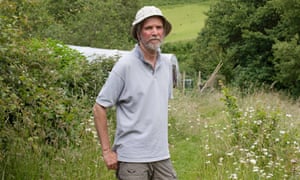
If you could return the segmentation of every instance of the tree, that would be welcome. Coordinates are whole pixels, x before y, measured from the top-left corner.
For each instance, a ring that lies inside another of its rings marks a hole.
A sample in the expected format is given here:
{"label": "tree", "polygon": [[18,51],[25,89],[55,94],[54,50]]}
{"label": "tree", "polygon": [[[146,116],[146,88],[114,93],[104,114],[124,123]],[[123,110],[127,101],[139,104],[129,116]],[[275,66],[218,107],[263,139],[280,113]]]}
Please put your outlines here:
{"label": "tree", "polygon": [[79,0],[75,1],[61,0],[62,4],[56,2],[51,0],[48,3],[50,13],[54,16],[57,21],[55,27],[59,27],[60,31],[57,33],[50,33],[56,30],[53,26],[48,32],[47,37],[50,37],[61,40],[68,44],[105,48],[124,49],[128,49],[132,47],[133,39],[131,39],[129,34],[132,20],[133,20],[138,6],[138,2],[121,0],[107,1],[89,0],[85,1]]}
{"label": "tree", "polygon": [[[90,45],[96,47],[111,48],[128,49],[127,47],[131,44],[129,39],[130,35],[129,34],[132,21],[134,18],[137,7],[133,4],[129,2],[125,2],[121,1],[117,2],[108,2],[97,5],[103,9],[94,14],[94,17],[87,13],[87,17],[92,17],[87,19],[91,20],[88,22],[91,29],[91,31],[94,35],[90,36],[91,41]],[[93,22],[93,25],[91,26],[90,22]],[[84,24],[83,27],[87,27]]]}
{"label": "tree", "polygon": [[280,87],[283,88],[287,89],[292,95],[299,96],[300,94],[300,70],[299,72],[300,66],[300,54],[299,37],[298,35],[290,41],[278,42],[273,46],[274,56],[275,56],[274,63],[275,61],[276,79]]}
{"label": "tree", "polygon": [[[199,34],[197,39],[194,59],[194,63],[199,69],[204,68],[204,73],[208,68],[210,72],[219,61],[217,57],[221,57],[224,63],[223,69],[221,71],[225,76],[227,81],[236,84],[240,87],[248,89],[249,86],[255,84],[259,86],[263,84],[270,85],[278,81],[278,59],[282,61],[282,57],[274,57],[275,55],[272,49],[274,47],[276,52],[276,56],[279,56],[278,52],[282,45],[273,46],[279,41],[286,41],[290,42],[300,31],[300,2],[295,0],[279,1],[281,0],[255,0],[247,1],[243,0],[231,1],[227,0],[225,1],[220,1],[213,6],[207,14],[208,18],[204,28]],[[286,87],[278,84],[277,88],[282,88],[286,89]],[[296,49],[291,50],[296,52]],[[296,42],[299,44],[299,40]]]}
{"label": "tree", "polygon": [[102,48],[123,49],[127,49],[131,48],[135,41],[130,36],[130,30],[132,21],[139,6],[139,1],[115,0],[102,1],[94,0],[61,0],[57,1],[51,0],[25,0],[9,1],[5,0],[1,2],[1,7],[0,14],[17,18],[19,29],[24,38],[31,38],[32,37],[45,39],[47,38],[56,39],[68,44],[98,47]]}

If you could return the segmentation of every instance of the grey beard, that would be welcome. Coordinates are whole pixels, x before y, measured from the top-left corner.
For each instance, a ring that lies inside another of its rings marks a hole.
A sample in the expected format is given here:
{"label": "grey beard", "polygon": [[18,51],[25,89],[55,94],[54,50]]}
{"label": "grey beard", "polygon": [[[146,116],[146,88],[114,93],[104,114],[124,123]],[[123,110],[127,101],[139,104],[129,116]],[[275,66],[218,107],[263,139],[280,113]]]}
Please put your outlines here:
{"label": "grey beard", "polygon": [[157,44],[147,43],[145,46],[146,48],[154,51],[160,50],[159,49],[161,45],[161,43]]}
{"label": "grey beard", "polygon": [[[148,43],[146,43],[144,44],[147,49],[155,51],[159,50],[163,40],[161,39],[155,38],[153,38],[149,40]],[[152,40],[158,40],[161,42],[157,44],[152,44],[151,41]]]}

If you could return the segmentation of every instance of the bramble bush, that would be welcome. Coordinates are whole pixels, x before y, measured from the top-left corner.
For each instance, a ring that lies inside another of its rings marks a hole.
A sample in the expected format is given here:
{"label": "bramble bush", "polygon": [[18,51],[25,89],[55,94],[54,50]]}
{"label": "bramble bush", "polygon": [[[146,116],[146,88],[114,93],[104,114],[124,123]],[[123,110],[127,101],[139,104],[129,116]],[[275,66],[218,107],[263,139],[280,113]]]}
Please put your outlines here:
{"label": "bramble bush", "polygon": [[90,117],[91,111],[95,96],[104,82],[114,62],[110,59],[106,60],[100,60],[90,63],[78,52],[69,48],[60,42],[49,39],[44,41],[36,39],[29,39],[18,42],[13,48],[7,47],[6,51],[2,51],[1,58],[1,65],[0,84],[1,88],[0,115],[1,122],[0,129],[0,144],[1,150],[0,157],[2,173],[12,174],[20,168],[21,164],[28,153],[33,152],[37,155],[41,156],[45,155],[51,159],[55,152],[65,147],[73,147],[80,146],[81,138],[86,136],[86,128],[82,122]]}

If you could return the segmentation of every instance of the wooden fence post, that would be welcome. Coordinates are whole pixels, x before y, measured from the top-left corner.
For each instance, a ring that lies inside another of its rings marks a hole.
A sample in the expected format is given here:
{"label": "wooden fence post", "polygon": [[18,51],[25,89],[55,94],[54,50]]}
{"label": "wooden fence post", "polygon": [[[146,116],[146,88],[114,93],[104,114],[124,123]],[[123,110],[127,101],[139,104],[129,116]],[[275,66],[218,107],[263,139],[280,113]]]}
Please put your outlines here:
{"label": "wooden fence post", "polygon": [[201,89],[201,85],[202,87],[201,80],[201,71],[198,72],[198,78],[197,87],[200,91]]}
{"label": "wooden fence post", "polygon": [[185,94],[185,71],[183,72],[182,83],[182,93]]}

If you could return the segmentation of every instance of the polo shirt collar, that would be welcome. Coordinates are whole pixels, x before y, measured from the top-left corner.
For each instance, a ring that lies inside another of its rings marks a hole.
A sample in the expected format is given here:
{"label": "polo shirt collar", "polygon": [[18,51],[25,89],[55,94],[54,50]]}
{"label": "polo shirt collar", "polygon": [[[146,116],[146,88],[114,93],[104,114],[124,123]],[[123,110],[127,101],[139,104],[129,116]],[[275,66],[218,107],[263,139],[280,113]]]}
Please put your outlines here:
{"label": "polo shirt collar", "polygon": [[[134,50],[134,54],[136,54],[136,56],[137,56],[139,60],[143,61],[143,63],[145,63],[149,64],[144,58],[142,51],[139,45],[137,44],[136,43]],[[161,48],[160,50],[159,48],[158,53],[156,64],[158,65],[156,65],[157,67],[160,63],[161,61]]]}

